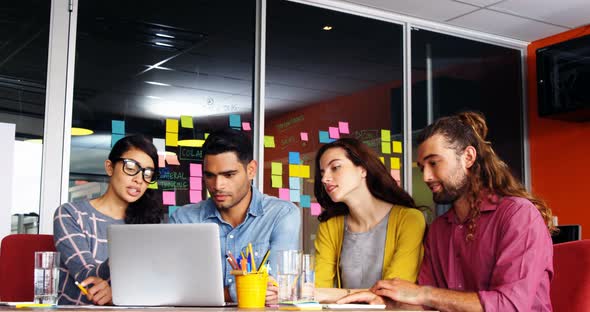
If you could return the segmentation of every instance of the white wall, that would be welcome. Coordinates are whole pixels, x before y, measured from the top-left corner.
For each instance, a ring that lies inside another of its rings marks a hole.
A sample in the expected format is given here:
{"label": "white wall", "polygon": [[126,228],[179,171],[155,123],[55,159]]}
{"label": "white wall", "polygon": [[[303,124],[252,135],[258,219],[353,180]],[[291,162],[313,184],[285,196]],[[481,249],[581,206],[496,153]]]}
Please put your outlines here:
{"label": "white wall", "polygon": [[23,214],[32,212],[39,213],[40,186],[41,182],[42,144],[16,141],[14,147],[14,167],[13,176],[12,205],[11,214],[21,213]]}
{"label": "white wall", "polygon": [[10,232],[11,226],[11,220],[13,180],[14,150],[15,134],[16,124],[0,123],[0,147],[2,147],[2,151],[0,153],[0,171],[2,174],[2,178],[0,178],[0,198],[3,202],[0,206],[0,239],[11,233]]}

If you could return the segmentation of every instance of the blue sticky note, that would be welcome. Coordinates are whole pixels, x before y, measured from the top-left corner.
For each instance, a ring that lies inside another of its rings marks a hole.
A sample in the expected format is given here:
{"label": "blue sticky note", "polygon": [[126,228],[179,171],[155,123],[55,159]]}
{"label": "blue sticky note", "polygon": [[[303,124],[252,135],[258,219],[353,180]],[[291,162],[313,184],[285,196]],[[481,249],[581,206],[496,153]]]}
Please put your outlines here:
{"label": "blue sticky note", "polygon": [[289,152],[289,164],[300,164],[300,153],[298,152]]}
{"label": "blue sticky note", "polygon": [[293,202],[300,202],[300,198],[301,192],[300,190],[290,190],[290,201]]}
{"label": "blue sticky note", "polygon": [[113,133],[111,139],[111,149],[115,144],[115,143],[124,137],[124,134],[117,134]]}
{"label": "blue sticky note", "polygon": [[174,212],[175,210],[179,208],[179,206],[169,206],[168,209],[168,215],[171,216]]}
{"label": "blue sticky note", "polygon": [[120,134],[124,135],[125,133],[125,121],[117,120],[112,120],[112,133],[115,134]]}
{"label": "blue sticky note", "polygon": [[233,115],[229,115],[229,126],[233,128],[236,128],[241,129],[241,119],[240,115],[231,114]]}
{"label": "blue sticky note", "polygon": [[297,177],[289,177],[289,188],[293,190],[300,190],[301,188],[301,179]]}
{"label": "blue sticky note", "polygon": [[319,142],[322,143],[330,143],[334,141],[336,140],[330,138],[329,133],[328,131],[319,131]]}
{"label": "blue sticky note", "polygon": [[301,195],[300,198],[300,204],[302,208],[310,208],[311,206],[311,199],[310,195]]}

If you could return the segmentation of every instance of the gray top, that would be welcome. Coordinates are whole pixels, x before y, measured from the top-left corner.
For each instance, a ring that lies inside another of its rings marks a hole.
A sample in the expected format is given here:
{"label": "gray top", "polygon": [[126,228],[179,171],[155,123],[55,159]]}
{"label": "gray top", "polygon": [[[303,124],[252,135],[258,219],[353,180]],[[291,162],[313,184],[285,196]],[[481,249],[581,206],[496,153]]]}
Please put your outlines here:
{"label": "gray top", "polygon": [[369,288],[382,278],[383,260],[383,252],[385,244],[389,214],[387,214],[377,225],[368,231],[359,233],[351,232],[348,229],[346,216],[344,221],[345,229],[340,262],[340,267],[342,279],[342,287],[353,289]]}
{"label": "gray top", "polygon": [[54,239],[56,248],[60,255],[59,297],[58,301],[60,305],[70,305],[91,304],[73,281],[81,282],[88,277],[97,276],[105,280],[110,281],[110,271],[108,266],[107,237],[107,225],[112,224],[124,224],[124,219],[114,219],[101,213],[90,204],[88,200],[66,203],[57,208],[54,215]]}

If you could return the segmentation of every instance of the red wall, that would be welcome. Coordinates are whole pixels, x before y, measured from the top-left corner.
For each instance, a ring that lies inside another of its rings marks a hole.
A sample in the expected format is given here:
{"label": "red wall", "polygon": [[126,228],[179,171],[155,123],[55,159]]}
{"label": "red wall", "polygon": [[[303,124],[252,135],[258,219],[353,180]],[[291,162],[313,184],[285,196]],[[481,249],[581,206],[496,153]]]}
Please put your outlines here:
{"label": "red wall", "polygon": [[533,42],[528,47],[528,55],[527,60],[528,70],[529,132],[532,188],[533,192],[547,201],[553,212],[559,219],[559,224],[581,224],[583,239],[590,239],[590,122],[580,123],[555,120],[539,117],[537,112],[536,61],[535,51],[539,48],[561,42],[581,36],[590,34],[590,26],[586,26]]}

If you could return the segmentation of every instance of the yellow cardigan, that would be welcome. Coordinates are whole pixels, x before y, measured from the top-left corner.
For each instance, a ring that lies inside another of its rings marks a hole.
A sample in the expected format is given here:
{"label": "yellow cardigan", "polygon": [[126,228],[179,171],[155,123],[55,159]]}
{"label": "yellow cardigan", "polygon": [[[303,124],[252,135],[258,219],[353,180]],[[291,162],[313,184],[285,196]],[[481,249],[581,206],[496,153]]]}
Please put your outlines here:
{"label": "yellow cardigan", "polygon": [[[389,216],[387,228],[383,260],[382,279],[391,279],[396,277],[413,282],[416,281],[423,255],[423,237],[425,229],[425,220],[422,212],[416,209],[399,206],[393,206]],[[315,286],[323,288],[341,287],[340,266],[340,258],[344,234],[344,216],[337,216],[320,223],[314,244],[315,248]],[[372,258],[365,261],[374,261]]]}

